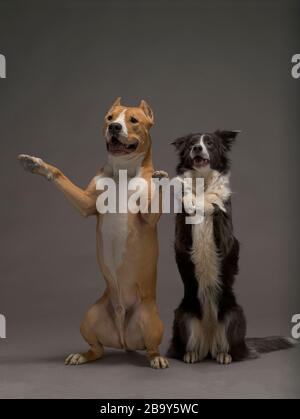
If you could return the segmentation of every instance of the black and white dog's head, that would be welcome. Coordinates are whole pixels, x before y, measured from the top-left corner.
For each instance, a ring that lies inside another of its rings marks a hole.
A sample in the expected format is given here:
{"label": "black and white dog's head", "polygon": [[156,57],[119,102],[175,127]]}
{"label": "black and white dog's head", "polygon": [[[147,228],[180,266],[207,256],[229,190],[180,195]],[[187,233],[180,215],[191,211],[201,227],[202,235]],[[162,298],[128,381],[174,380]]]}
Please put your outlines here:
{"label": "black and white dog's head", "polygon": [[218,130],[213,133],[202,133],[190,134],[179,138],[172,142],[179,154],[179,163],[177,167],[177,173],[180,174],[188,170],[195,170],[201,174],[205,175],[210,170],[215,170],[221,173],[227,173],[230,167],[230,161],[228,157],[228,153],[239,131]]}

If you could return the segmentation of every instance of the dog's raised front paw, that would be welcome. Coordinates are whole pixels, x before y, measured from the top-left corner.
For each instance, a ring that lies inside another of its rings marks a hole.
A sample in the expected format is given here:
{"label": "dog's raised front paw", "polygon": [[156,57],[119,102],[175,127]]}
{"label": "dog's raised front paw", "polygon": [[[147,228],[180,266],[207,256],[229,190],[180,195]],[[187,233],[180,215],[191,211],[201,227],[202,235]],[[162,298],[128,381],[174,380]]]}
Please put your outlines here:
{"label": "dog's raised front paw", "polygon": [[40,169],[42,167],[43,163],[42,159],[31,156],[24,154],[20,154],[18,157],[18,159],[25,170],[30,172],[33,173],[37,172],[39,168]]}
{"label": "dog's raised front paw", "polygon": [[47,164],[40,158],[35,157],[30,155],[20,154],[18,157],[18,159],[25,170],[30,172],[33,173],[45,176],[48,180],[52,180],[53,179],[53,175]]}
{"label": "dog's raised front paw", "polygon": [[192,194],[188,194],[183,196],[182,200],[185,212],[188,214],[194,214],[196,210],[196,199],[194,195]]}
{"label": "dog's raised front paw", "polygon": [[169,178],[169,176],[167,172],[161,170],[157,170],[153,172],[152,177],[152,178],[156,178],[160,179],[165,178]]}

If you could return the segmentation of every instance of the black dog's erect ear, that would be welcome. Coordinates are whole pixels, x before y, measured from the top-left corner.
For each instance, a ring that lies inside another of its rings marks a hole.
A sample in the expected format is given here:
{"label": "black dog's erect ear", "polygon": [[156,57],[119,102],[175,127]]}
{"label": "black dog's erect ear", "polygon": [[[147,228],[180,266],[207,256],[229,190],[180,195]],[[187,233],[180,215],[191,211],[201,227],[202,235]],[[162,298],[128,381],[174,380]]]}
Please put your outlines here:
{"label": "black dog's erect ear", "polygon": [[190,137],[190,135],[185,135],[187,136],[183,136],[178,138],[170,143],[172,145],[174,145],[177,151],[180,151],[182,147],[185,143]]}
{"label": "black dog's erect ear", "polygon": [[217,130],[216,132],[215,130],[215,134],[221,138],[224,146],[227,151],[229,151],[230,150],[233,143],[234,143],[237,136],[241,131],[239,130]]}

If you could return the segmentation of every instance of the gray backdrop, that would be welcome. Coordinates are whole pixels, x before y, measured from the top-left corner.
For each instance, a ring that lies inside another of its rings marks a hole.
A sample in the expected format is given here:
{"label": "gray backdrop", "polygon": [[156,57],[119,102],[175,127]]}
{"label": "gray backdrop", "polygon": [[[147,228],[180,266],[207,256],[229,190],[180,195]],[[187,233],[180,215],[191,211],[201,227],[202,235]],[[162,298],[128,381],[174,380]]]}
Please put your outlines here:
{"label": "gray backdrop", "polygon": [[[125,104],[136,105],[142,97],[152,105],[157,122],[152,131],[154,165],[174,176],[176,159],[170,141],[186,132],[230,128],[243,130],[232,153],[232,175],[234,222],[236,234],[241,242],[241,268],[236,287],[239,300],[247,313],[249,335],[290,334],[292,315],[300,310],[298,268],[298,205],[299,100],[300,82],[290,76],[292,55],[299,52],[299,1],[166,1],[116,0],[94,1],[8,1],[0,0],[0,52],[7,58],[7,79],[0,79],[1,201],[0,213],[1,233],[0,313],[7,317],[7,340],[0,340],[0,397],[298,397],[300,389],[296,371],[300,364],[297,350],[267,355],[259,360],[223,367],[210,363],[190,367],[174,360],[169,371],[151,371],[142,355],[109,351],[105,359],[93,365],[67,368],[62,365],[65,354],[86,348],[79,334],[79,324],[88,306],[96,300],[103,289],[103,282],[96,263],[95,250],[95,219],[82,219],[54,187],[43,179],[24,173],[16,159],[18,153],[34,154],[57,166],[79,185],[85,186],[106,158],[101,130],[104,113],[117,96],[122,96]],[[174,310],[182,295],[183,289],[173,256],[174,215],[164,215],[159,224],[160,250],[158,285],[158,304],[166,329],[162,350],[166,350]]]}

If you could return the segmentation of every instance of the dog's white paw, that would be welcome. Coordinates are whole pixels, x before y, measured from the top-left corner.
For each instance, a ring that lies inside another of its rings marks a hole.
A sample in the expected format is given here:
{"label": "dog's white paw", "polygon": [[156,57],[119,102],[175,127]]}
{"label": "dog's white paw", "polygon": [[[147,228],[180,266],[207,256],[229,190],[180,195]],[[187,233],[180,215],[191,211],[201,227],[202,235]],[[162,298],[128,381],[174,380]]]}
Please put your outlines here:
{"label": "dog's white paw", "polygon": [[151,367],[155,369],[164,369],[169,367],[169,363],[167,359],[161,356],[155,356],[150,362]]}
{"label": "dog's white paw", "polygon": [[188,352],[184,355],[183,360],[186,363],[195,363],[199,361],[199,356],[197,352],[195,352],[191,351],[193,352]]}
{"label": "dog's white paw", "polygon": [[187,194],[189,195],[185,195],[182,200],[183,201],[183,205],[186,213],[190,214],[194,214],[196,210],[196,199],[194,195],[192,194]]}
{"label": "dog's white paw", "polygon": [[156,170],[158,171],[154,171],[152,175],[152,178],[159,178],[157,179],[165,178],[169,178],[169,176],[167,172],[160,170]]}
{"label": "dog's white paw", "polygon": [[88,360],[83,354],[79,353],[75,354],[70,354],[65,360],[65,365],[78,365],[83,364],[87,362],[88,362]]}
{"label": "dog's white paw", "polygon": [[18,154],[18,159],[25,170],[30,172],[32,173],[36,173],[45,176],[49,180],[51,180],[53,176],[51,172],[48,168],[46,163],[40,158],[24,154],[20,154],[19,156]]}
{"label": "dog's white paw", "polygon": [[22,165],[24,169],[32,173],[36,172],[36,171],[42,167],[43,163],[42,159],[24,154],[20,154],[18,157],[18,159]]}
{"label": "dog's white paw", "polygon": [[232,362],[232,358],[230,354],[221,352],[217,354],[216,361],[220,364],[228,365],[229,364]]}

